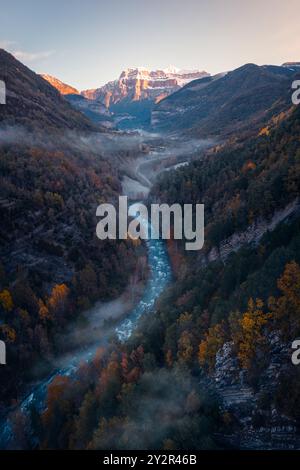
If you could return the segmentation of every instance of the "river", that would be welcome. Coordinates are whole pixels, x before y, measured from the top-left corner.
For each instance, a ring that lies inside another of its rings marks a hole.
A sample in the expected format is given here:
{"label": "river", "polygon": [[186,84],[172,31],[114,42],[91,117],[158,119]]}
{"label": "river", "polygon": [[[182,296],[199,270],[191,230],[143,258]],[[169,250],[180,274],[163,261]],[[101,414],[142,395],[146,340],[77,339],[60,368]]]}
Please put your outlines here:
{"label": "river", "polygon": [[[92,360],[99,346],[103,345],[103,340],[108,340],[113,330],[108,329],[107,333],[101,333],[104,315],[109,311],[111,303],[97,306],[86,313],[86,318],[90,318],[90,325],[87,329],[87,335],[91,336],[89,344],[83,347],[79,342],[73,353],[54,358],[57,367],[53,367],[52,373],[33,385],[17,407],[25,414],[33,407],[39,412],[45,409],[45,401],[49,384],[58,376],[71,376],[75,374],[81,364]],[[154,312],[154,306],[156,301],[171,281],[172,275],[170,263],[165,242],[160,239],[150,239],[145,241],[147,247],[149,274],[142,297],[125,317],[114,325],[114,332],[121,341],[126,341],[131,335],[141,316]],[[147,155],[137,159],[134,171],[136,179],[130,181],[137,185],[135,191],[130,188],[130,195],[128,189],[123,186],[123,192],[131,196],[135,192],[135,200],[138,194],[146,197],[155,178],[159,173],[182,163],[187,164],[186,158],[196,151],[211,146],[211,141],[187,141],[174,139],[171,143],[169,142],[165,149],[152,152],[151,156]],[[0,449],[10,448],[13,436],[12,426],[9,418],[4,418],[0,424]],[[145,231],[149,230],[148,220],[143,219],[131,211],[131,215],[139,218],[140,223]],[[71,331],[73,337],[81,336],[82,330]],[[163,167],[153,170],[152,166],[164,161]],[[99,323],[96,329],[95,323]]]}
{"label": "river", "polygon": [[[124,341],[130,337],[140,317],[153,311],[154,304],[171,280],[171,268],[165,242],[159,239],[150,239],[145,241],[147,247],[149,271],[148,279],[142,297],[137,304],[120,323],[115,326],[115,331],[120,341]],[[56,376],[70,376],[74,375],[82,363],[91,361],[101,343],[97,339],[91,344],[83,350],[68,356],[67,361],[64,356],[62,361],[57,357],[57,363],[62,362],[62,366],[57,368],[49,375],[39,382],[32,386],[30,391],[21,401],[19,408],[24,414],[29,413],[32,406],[39,412],[45,408],[45,401],[48,387]],[[2,422],[0,428],[0,449],[5,449],[9,448],[13,437],[12,427],[9,418],[5,418]],[[147,220],[141,218],[136,214],[130,213],[138,218],[143,229],[147,231],[149,228]],[[103,304],[98,310],[100,316],[103,309]],[[93,312],[93,316],[97,315],[97,307]],[[103,342],[103,336],[101,342]]]}

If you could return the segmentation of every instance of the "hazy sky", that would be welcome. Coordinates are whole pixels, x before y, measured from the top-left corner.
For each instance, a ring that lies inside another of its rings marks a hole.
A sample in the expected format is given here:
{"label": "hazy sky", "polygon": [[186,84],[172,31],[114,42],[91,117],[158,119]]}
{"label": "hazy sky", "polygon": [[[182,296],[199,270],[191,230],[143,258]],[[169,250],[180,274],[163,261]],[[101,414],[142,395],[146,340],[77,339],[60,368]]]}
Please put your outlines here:
{"label": "hazy sky", "polygon": [[49,73],[80,89],[96,87],[118,77],[122,69],[133,66],[143,66],[151,68],[163,68],[171,64],[181,68],[204,69],[212,73],[232,69],[248,62],[280,64],[285,61],[300,61],[300,25],[299,20],[300,0],[104,0],[0,0],[0,46],[14,53],[23,62],[35,71]]}

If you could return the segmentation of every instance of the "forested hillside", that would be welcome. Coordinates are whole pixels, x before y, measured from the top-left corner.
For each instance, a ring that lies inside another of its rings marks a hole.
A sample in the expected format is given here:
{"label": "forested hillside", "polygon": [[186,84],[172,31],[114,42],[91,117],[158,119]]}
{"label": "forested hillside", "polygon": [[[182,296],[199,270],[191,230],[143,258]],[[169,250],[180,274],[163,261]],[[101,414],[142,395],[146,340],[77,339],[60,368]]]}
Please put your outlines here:
{"label": "forested hillside", "polygon": [[107,158],[102,157],[100,143],[98,149],[85,145],[84,140],[77,144],[76,139],[97,137],[93,124],[80,113],[73,110],[54,88],[7,53],[0,50],[1,71],[0,78],[5,80],[7,89],[7,104],[0,107],[0,241],[0,337],[7,344],[7,366],[0,369],[1,390],[0,397],[1,405],[15,404],[23,384],[31,379],[34,366],[42,363],[45,371],[57,352],[56,335],[64,329],[68,322],[75,320],[78,314],[92,305],[96,300],[114,298],[123,291],[134,268],[136,259],[134,246],[131,241],[114,242],[110,241],[100,242],[96,237],[96,208],[102,201],[115,201],[121,190],[118,172]]}
{"label": "forested hillside", "polygon": [[266,66],[259,66],[255,64],[247,64],[225,74],[219,74],[215,76],[196,80],[187,85],[180,90],[158,103],[152,111],[152,123],[153,129],[157,130],[182,133],[187,135],[205,138],[211,136],[224,138],[238,133],[248,135],[273,116],[290,107],[291,84],[296,73],[296,69],[286,67]]}
{"label": "forested hillside", "polygon": [[187,167],[163,175],[157,183],[153,193],[153,198],[172,203],[205,203],[205,220],[206,232],[204,249],[206,251],[234,233],[243,230],[255,220],[259,218],[269,218],[277,210],[284,207],[299,195],[300,187],[300,151],[299,146],[300,124],[300,111],[297,107],[290,116],[290,111],[286,114],[286,118],[271,130],[266,127],[261,129],[258,136],[249,140],[227,144],[213,154],[192,163]]}
{"label": "forested hillside", "polygon": [[72,108],[56,89],[40,76],[32,71],[3,49],[0,49],[0,79],[3,80],[6,86],[6,105],[1,107],[0,121],[1,125],[13,125],[17,124],[33,129],[42,128],[46,127],[53,130],[59,128],[83,130],[90,130],[94,128],[93,124],[80,113]]}

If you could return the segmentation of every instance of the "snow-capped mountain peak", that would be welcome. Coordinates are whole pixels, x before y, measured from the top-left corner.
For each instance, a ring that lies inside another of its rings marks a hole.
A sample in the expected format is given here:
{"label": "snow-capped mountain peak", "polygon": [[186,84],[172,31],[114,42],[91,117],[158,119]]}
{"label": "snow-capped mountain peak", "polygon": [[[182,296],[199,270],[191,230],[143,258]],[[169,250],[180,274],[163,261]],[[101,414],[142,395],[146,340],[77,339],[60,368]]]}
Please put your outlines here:
{"label": "snow-capped mountain peak", "polygon": [[162,70],[167,74],[178,74],[180,73],[180,69],[172,65],[170,65],[164,69]]}
{"label": "snow-capped mountain peak", "polygon": [[82,92],[83,96],[101,101],[107,108],[126,99],[126,101],[133,101],[148,100],[157,102],[169,95],[191,81],[200,78],[210,75],[207,72],[198,70],[183,70],[171,65],[163,69],[150,70],[145,67],[129,67],[122,71],[119,78],[106,84],[102,87],[94,90],[87,90]]}

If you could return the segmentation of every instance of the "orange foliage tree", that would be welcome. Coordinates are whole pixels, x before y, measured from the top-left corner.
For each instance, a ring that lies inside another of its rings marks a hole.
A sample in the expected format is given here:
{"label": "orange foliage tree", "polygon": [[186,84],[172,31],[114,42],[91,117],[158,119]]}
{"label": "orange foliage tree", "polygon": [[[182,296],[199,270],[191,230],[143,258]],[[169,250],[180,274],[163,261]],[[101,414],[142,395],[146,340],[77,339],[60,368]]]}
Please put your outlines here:
{"label": "orange foliage tree", "polygon": [[293,338],[300,333],[300,267],[294,260],[286,264],[284,271],[277,283],[278,287],[282,294],[280,297],[276,299],[272,297],[269,300],[269,307],[273,314],[275,319],[279,325],[284,337],[287,339]]}
{"label": "orange foliage tree", "polygon": [[0,292],[0,304],[5,311],[10,312],[13,308],[13,302],[12,297],[9,291],[10,290],[5,289],[4,290]]}
{"label": "orange foliage tree", "polygon": [[47,303],[49,309],[52,313],[54,317],[61,314],[64,310],[67,304],[67,301],[69,293],[69,289],[65,284],[61,284],[59,285],[55,285],[53,288],[50,296]]}
{"label": "orange foliage tree", "polygon": [[225,332],[224,323],[222,322],[210,328],[206,334],[204,339],[200,343],[198,353],[198,359],[201,366],[206,366],[211,372],[214,367],[216,355],[218,351],[223,345],[225,341]]}
{"label": "orange foliage tree", "polygon": [[271,318],[271,314],[263,311],[264,304],[262,300],[258,299],[254,300],[251,298],[248,303],[248,309],[242,316],[242,317],[236,320],[236,317],[231,316],[231,335],[237,351],[237,356],[242,367],[248,369],[250,368],[254,359],[261,350],[266,346],[266,342],[263,329]]}

